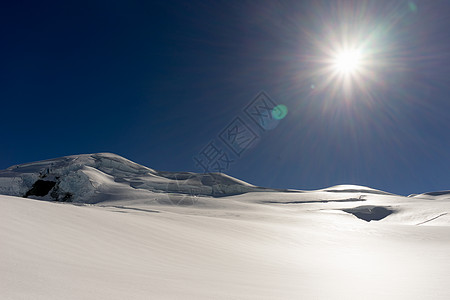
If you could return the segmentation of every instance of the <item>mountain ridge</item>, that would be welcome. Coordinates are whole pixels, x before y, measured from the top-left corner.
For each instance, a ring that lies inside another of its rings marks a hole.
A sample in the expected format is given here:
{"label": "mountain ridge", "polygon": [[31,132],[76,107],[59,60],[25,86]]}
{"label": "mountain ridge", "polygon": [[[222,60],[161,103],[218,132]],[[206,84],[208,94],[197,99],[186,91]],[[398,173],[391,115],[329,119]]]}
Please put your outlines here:
{"label": "mountain ridge", "polygon": [[[109,200],[129,198],[134,199],[149,199],[165,197],[176,198],[177,202],[184,197],[220,197],[237,195],[252,192],[284,192],[295,193],[314,192],[301,190],[268,188],[256,186],[223,173],[204,173],[159,171],[136,163],[117,154],[103,152],[99,153],[73,155],[10,166],[4,170],[0,170],[0,194],[14,196],[35,198],[42,200],[85,203],[96,203]],[[396,195],[385,191],[363,186],[346,184],[315,190],[332,194],[365,194]],[[414,198],[418,197],[422,198],[435,199],[447,198],[450,194],[446,192],[430,192],[418,195],[409,195]]]}
{"label": "mountain ridge", "polygon": [[25,197],[31,197],[48,200],[94,203],[100,201],[98,194],[110,192],[111,196],[115,193],[126,194],[124,190],[128,189],[129,194],[137,190],[141,193],[147,191],[146,197],[151,197],[153,193],[172,193],[218,197],[258,191],[288,191],[290,190],[272,189],[256,186],[222,173],[203,173],[158,171],[136,163],[113,153],[96,153],[88,154],[73,155],[16,165],[0,171],[0,194]]}

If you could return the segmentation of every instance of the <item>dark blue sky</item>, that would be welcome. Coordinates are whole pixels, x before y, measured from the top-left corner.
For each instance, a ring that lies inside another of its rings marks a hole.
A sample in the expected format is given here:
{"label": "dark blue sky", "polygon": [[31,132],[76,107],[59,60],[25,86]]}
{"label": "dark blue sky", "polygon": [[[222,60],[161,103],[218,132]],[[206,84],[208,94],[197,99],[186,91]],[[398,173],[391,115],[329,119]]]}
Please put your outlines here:
{"label": "dark blue sky", "polygon": [[[257,185],[283,188],[314,189],[339,184],[361,184],[400,194],[450,189],[450,1],[121,1],[92,1],[7,1],[0,7],[0,74],[1,128],[0,169],[16,164],[74,154],[101,152],[113,152],[152,168],[173,171],[201,171],[192,158],[200,157],[210,141],[233,161],[224,172]],[[372,61],[367,74],[356,80],[351,94],[342,92],[339,83],[327,82],[326,74],[318,74],[320,55],[333,39],[355,33],[359,38],[374,37]],[[276,103],[288,108],[288,115],[269,129],[260,129],[243,111],[262,90]],[[232,130],[236,116],[253,134],[256,139],[237,156],[219,139],[224,130]],[[336,31],[336,37],[325,34]]]}

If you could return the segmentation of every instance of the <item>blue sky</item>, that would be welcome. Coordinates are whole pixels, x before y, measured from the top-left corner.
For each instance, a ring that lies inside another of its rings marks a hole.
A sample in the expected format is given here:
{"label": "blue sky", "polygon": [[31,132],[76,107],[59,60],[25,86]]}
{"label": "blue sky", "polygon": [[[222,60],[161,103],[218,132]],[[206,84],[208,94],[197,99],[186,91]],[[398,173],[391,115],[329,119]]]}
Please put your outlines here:
{"label": "blue sky", "polygon": [[[314,189],[339,184],[361,184],[400,194],[450,189],[450,88],[450,38],[450,1],[118,1],[92,1],[11,1],[0,8],[0,24],[2,39],[0,73],[1,128],[0,169],[16,164],[74,154],[101,152],[113,152],[152,168],[171,171],[202,171],[193,158],[202,156],[210,142],[232,161],[223,172],[257,185],[283,188]],[[363,73],[353,78],[351,88],[327,74],[324,64],[327,50],[347,39],[367,44],[370,60]],[[258,126],[245,111],[245,107],[255,105],[262,90],[275,105],[283,104],[289,112],[281,121],[270,120],[270,129]],[[238,155],[220,137],[222,132],[228,133],[247,128],[255,140],[242,146]],[[232,121],[240,120],[240,129]]]}

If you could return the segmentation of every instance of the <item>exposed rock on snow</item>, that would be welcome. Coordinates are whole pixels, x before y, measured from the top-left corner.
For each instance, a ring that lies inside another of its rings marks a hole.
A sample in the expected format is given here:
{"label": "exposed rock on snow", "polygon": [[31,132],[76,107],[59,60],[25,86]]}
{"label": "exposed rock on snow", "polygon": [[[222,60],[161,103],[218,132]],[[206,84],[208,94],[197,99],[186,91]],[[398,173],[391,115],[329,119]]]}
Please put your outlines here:
{"label": "exposed rock on snow", "polygon": [[359,206],[354,208],[344,209],[342,210],[345,212],[352,214],[358,218],[368,222],[373,221],[378,221],[383,219],[388,216],[394,212],[395,211],[390,208],[381,206],[374,206],[369,205],[365,206]]}
{"label": "exposed rock on snow", "polygon": [[39,179],[33,184],[32,188],[28,191],[27,192],[24,197],[33,196],[41,196],[41,197],[45,196],[50,193],[50,192],[54,187],[57,183],[54,181],[47,181]]}

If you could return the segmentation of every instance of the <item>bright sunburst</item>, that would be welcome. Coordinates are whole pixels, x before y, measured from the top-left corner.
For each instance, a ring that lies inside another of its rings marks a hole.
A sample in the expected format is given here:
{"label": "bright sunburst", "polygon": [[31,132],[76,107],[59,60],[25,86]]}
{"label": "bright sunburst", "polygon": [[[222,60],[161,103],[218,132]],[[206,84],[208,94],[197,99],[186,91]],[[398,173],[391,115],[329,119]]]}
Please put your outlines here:
{"label": "bright sunburst", "polygon": [[333,68],[339,73],[345,75],[353,75],[359,71],[360,71],[362,63],[362,57],[360,51],[357,49],[346,49],[338,52],[335,56],[333,60]]}
{"label": "bright sunburst", "polygon": [[387,36],[392,25],[391,17],[374,21],[369,6],[361,4],[354,6],[336,6],[331,15],[322,16],[315,25],[315,31],[308,32],[309,50],[305,59],[308,63],[308,72],[303,73],[310,80],[311,92],[315,94],[321,93],[331,99],[344,99],[349,102],[355,99],[363,99],[368,102],[372,97],[376,88],[383,80],[382,73],[386,71],[388,67],[393,68],[396,62],[390,52],[393,48]]}
{"label": "bright sunburst", "polygon": [[380,48],[375,48],[373,40],[367,37],[363,38],[356,34],[347,33],[343,41],[335,37],[341,35],[330,33],[327,37],[326,41],[318,41],[317,46],[317,53],[314,57],[315,63],[315,69],[310,72],[316,80],[319,80],[319,86],[316,92],[326,90],[330,96],[342,95],[348,100],[352,99],[351,95],[361,95],[362,92],[367,94],[371,88],[371,84],[377,79],[375,73],[377,66],[382,63],[374,57],[373,53]]}

